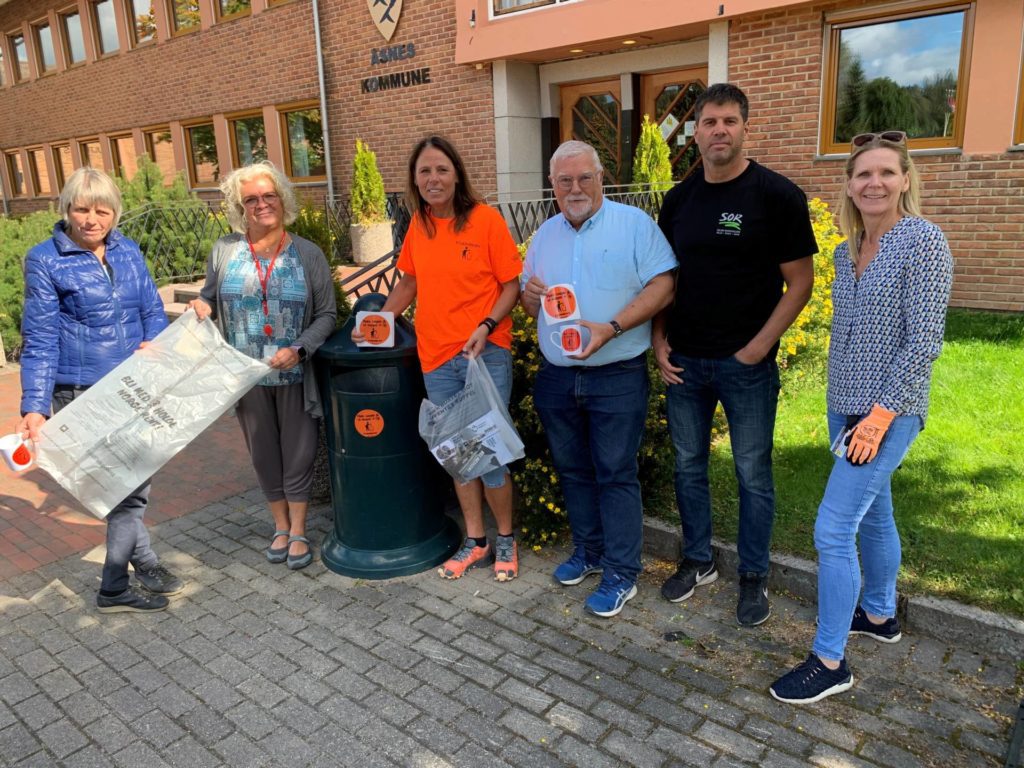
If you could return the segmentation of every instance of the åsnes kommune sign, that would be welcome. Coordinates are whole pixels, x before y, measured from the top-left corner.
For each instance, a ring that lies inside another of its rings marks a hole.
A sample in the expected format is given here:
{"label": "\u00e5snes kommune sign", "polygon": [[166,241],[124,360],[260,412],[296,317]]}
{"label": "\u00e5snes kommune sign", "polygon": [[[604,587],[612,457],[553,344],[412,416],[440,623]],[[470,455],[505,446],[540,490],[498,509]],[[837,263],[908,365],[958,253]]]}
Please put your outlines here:
{"label": "\u00e5snes kommune sign", "polygon": [[[368,77],[361,80],[360,93],[373,93],[430,83],[430,67],[421,68]],[[367,0],[371,18],[380,33],[389,43],[396,30],[402,7],[402,0]],[[370,60],[371,67],[414,58],[416,54],[415,44],[409,43],[372,49]]]}

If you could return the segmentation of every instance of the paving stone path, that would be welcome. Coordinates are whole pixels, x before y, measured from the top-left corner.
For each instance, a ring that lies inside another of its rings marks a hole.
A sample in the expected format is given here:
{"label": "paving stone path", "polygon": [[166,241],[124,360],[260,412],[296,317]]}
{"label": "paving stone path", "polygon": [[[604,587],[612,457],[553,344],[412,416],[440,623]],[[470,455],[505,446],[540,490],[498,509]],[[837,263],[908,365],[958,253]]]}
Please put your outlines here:
{"label": "paving stone path", "polygon": [[[319,562],[295,574],[265,561],[261,551],[272,528],[255,490],[155,526],[156,549],[190,584],[164,614],[97,614],[92,603],[100,572],[96,554],[69,557],[0,582],[0,765],[25,766],[188,766],[408,766],[412,767],[563,766],[697,767],[1002,766],[1024,676],[1019,660],[987,657],[919,635],[888,647],[860,637],[851,642],[849,657],[857,683],[850,692],[805,709],[778,704],[765,691],[777,674],[806,655],[812,633],[813,607],[773,594],[774,615],[762,629],[744,630],[734,624],[735,586],[725,578],[675,607],[656,594],[668,564],[648,561],[639,594],[616,620],[587,617],[580,605],[597,580],[566,589],[553,584],[549,573],[564,551],[523,555],[521,578],[503,585],[477,570],[458,582],[444,582],[431,573],[380,582],[357,581],[331,573]],[[311,524],[318,541],[329,525],[326,509],[315,509]]]}

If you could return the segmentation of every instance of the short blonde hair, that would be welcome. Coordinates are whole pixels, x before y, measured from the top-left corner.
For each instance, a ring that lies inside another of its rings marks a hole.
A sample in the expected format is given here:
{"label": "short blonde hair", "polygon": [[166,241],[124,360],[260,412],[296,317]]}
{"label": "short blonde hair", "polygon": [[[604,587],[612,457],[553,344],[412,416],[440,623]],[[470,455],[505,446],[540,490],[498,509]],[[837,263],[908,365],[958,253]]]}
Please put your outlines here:
{"label": "short blonde hair", "polygon": [[859,261],[860,242],[865,228],[861,213],[848,193],[848,183],[853,175],[856,158],[864,152],[875,149],[890,149],[898,155],[901,171],[909,177],[908,189],[901,193],[898,203],[898,210],[901,215],[920,217],[920,185],[918,173],[906,145],[906,141],[896,142],[885,139],[878,135],[861,145],[853,148],[845,165],[845,179],[839,213],[839,224],[841,232],[847,237],[849,257],[856,265]]}
{"label": "short blonde hair", "polygon": [[114,215],[111,229],[116,227],[122,212],[122,206],[120,190],[112,179],[102,171],[86,166],[75,170],[68,178],[59,196],[59,208],[64,221],[68,222],[70,209],[77,204],[92,206],[101,205],[111,209]]}
{"label": "short blonde hair", "polygon": [[281,200],[284,212],[284,224],[288,225],[294,222],[298,214],[298,208],[293,185],[284,173],[269,161],[259,161],[234,170],[221,181],[220,188],[224,198],[223,206],[233,231],[244,234],[247,230],[244,206],[241,199],[241,188],[244,184],[257,178],[266,178],[270,180]]}

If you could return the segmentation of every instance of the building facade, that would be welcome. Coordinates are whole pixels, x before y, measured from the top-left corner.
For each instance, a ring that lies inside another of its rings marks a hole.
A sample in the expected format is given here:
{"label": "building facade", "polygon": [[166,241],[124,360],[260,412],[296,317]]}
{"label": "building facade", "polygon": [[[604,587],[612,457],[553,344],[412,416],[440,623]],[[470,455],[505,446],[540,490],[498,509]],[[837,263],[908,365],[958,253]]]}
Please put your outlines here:
{"label": "building facade", "polygon": [[462,150],[475,186],[492,201],[531,200],[544,194],[547,157],[562,139],[580,137],[599,146],[609,183],[629,183],[632,152],[643,114],[650,115],[669,142],[678,179],[698,166],[692,139],[692,103],[708,83],[729,80],[744,88],[752,102],[749,155],[796,180],[809,195],[837,204],[849,138],[860,130],[905,128],[923,180],[925,213],[947,232],[956,260],[954,305],[1011,311],[1024,311],[1024,103],[1022,73],[1024,6],[1019,0],[900,0],[896,2],[748,0],[720,3],[636,0],[0,0],[0,171],[4,210],[17,213],[49,206],[70,170],[86,163],[130,175],[140,155],[150,155],[169,175],[183,170],[193,190],[213,195],[218,178],[233,167],[263,156],[281,165],[310,197],[347,194],[356,137],[375,149],[388,191],[404,188],[409,148],[426,133],[445,133]]}

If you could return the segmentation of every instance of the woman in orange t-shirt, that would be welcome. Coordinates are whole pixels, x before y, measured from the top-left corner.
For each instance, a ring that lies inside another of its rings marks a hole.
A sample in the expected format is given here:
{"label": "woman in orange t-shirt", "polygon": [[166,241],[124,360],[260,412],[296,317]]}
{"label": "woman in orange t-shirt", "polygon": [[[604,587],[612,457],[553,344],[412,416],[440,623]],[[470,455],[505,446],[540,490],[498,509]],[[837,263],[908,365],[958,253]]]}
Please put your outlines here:
{"label": "woman in orange t-shirt", "polygon": [[[400,315],[416,299],[417,348],[430,401],[440,404],[461,390],[465,383],[468,358],[480,356],[507,405],[511,395],[511,311],[518,299],[518,280],[522,267],[516,246],[500,213],[482,203],[470,184],[463,161],[451,143],[439,136],[429,136],[415,145],[408,163],[407,205],[414,214],[397,263],[403,275],[382,308]],[[461,549],[438,569],[441,577],[459,579],[468,569],[493,564],[497,581],[515,579],[518,571],[517,547],[512,530],[512,482],[505,466],[464,484],[454,483],[464,518],[467,539]],[[482,504],[485,497],[496,519],[498,535],[492,550],[484,529]],[[353,340],[362,340],[357,330],[353,332]]]}

